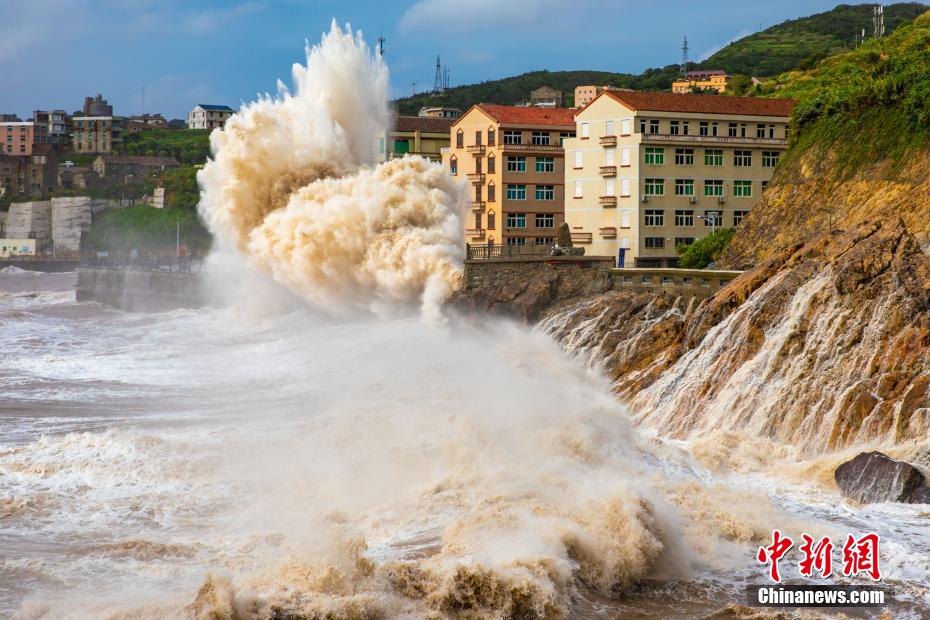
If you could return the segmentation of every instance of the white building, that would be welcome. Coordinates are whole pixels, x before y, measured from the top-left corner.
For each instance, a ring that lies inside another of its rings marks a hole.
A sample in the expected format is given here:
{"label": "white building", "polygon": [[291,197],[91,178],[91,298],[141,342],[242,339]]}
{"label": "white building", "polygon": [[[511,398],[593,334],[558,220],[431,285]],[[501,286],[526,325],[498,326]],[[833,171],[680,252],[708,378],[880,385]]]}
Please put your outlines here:
{"label": "white building", "polygon": [[225,105],[199,104],[188,114],[188,129],[214,129],[224,127],[226,120],[234,113],[233,109]]}

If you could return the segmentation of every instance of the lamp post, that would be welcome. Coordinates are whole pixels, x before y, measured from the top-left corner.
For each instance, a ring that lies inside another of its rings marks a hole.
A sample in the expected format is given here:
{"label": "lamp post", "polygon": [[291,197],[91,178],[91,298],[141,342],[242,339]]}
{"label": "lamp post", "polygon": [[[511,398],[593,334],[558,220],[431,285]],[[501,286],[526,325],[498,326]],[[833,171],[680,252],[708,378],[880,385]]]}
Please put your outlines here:
{"label": "lamp post", "polygon": [[698,219],[704,220],[706,224],[709,220],[712,230],[712,234],[714,234],[716,225],[717,218],[721,213],[717,211],[708,211],[703,215],[698,216]]}

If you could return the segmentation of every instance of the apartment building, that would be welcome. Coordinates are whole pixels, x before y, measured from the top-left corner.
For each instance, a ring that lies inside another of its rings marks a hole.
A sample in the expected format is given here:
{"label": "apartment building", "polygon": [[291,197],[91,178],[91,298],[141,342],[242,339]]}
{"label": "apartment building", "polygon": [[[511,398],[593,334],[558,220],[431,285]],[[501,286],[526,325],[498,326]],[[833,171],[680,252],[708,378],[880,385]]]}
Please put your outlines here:
{"label": "apartment building", "polygon": [[5,155],[22,156],[28,156],[32,154],[35,145],[46,144],[48,140],[48,130],[47,125],[36,123],[32,121],[17,121],[0,122],[0,152]]}
{"label": "apartment building", "polygon": [[465,222],[466,243],[474,244],[495,244],[516,246],[553,244],[557,228],[564,219],[564,154],[562,143],[575,134],[574,110],[559,108],[522,107],[484,104],[479,104],[472,107],[451,126],[451,146],[443,152],[443,162],[454,176],[467,182],[471,207]]}
{"label": "apartment building", "polygon": [[31,152],[28,156],[0,154],[0,195],[8,195],[20,197],[27,196],[44,196],[52,192],[58,186],[58,156],[54,145],[40,144],[34,146]]}
{"label": "apartment building", "polygon": [[576,115],[577,137],[566,141],[566,186],[570,193],[566,200],[565,217],[571,227],[573,240],[588,247],[588,254],[616,256],[619,266],[676,266],[676,246],[704,237],[718,227],[736,227],[758,201],[787,146],[788,121],[795,102],[787,100],[623,91],[605,91]]}
{"label": "apartment building", "polygon": [[583,85],[575,87],[574,102],[574,108],[581,108],[590,103],[599,95],[606,90],[620,91],[629,90],[618,87],[608,86]]}
{"label": "apartment building", "polygon": [[120,117],[104,116],[75,116],[72,121],[72,147],[75,154],[100,154],[112,152],[114,146],[122,142],[123,121]]}
{"label": "apartment building", "polygon": [[206,104],[198,104],[188,115],[188,129],[207,129],[212,130],[218,128],[223,128],[228,118],[234,114],[234,110],[228,106],[224,105]]}
{"label": "apartment building", "polygon": [[672,87],[672,92],[678,94],[683,94],[692,93],[696,91],[715,91],[718,93],[723,93],[727,90],[731,78],[723,70],[701,70],[687,72],[684,78],[673,82]]}
{"label": "apartment building", "polygon": [[33,112],[33,122],[47,127],[47,143],[62,146],[71,144],[71,119],[67,112],[61,109],[48,111],[42,110],[37,110]]}
{"label": "apartment building", "polygon": [[454,121],[453,118],[415,116],[396,116],[391,121],[391,129],[383,136],[379,138],[378,153],[379,162],[408,154],[422,156],[437,162],[441,160],[441,149],[450,145],[450,129]]}

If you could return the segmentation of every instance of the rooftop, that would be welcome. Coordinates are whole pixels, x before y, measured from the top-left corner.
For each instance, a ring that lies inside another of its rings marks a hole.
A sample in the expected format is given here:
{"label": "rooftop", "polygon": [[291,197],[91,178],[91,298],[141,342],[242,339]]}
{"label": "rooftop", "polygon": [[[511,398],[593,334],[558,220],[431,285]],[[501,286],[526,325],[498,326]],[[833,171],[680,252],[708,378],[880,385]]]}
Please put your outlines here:
{"label": "rooftop", "polygon": [[574,117],[575,110],[564,108],[551,108],[497,105],[481,103],[474,106],[492,118],[502,123],[543,126],[544,125],[575,127]]}
{"label": "rooftop", "polygon": [[722,70],[697,70],[693,71],[686,72],[686,79],[691,79],[699,77],[718,76],[725,76],[726,72]]}
{"label": "rooftop", "polygon": [[433,133],[441,133],[448,134],[451,127],[456,119],[452,118],[438,117],[404,116],[397,116],[392,119],[393,130],[400,132],[413,132],[417,131]]}
{"label": "rooftop", "polygon": [[735,97],[719,95],[677,94],[664,92],[605,91],[599,96],[608,96],[634,110],[664,112],[715,114],[786,117],[790,116],[796,103],[794,100],[747,97]]}
{"label": "rooftop", "polygon": [[234,110],[228,106],[224,105],[208,104],[197,104],[200,108],[207,111],[225,111],[234,112]]}

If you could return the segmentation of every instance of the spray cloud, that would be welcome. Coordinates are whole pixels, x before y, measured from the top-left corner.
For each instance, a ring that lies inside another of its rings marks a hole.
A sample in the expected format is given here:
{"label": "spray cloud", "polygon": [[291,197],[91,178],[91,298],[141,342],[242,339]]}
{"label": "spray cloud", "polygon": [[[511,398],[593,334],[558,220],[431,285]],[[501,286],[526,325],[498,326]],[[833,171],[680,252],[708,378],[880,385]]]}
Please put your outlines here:
{"label": "spray cloud", "polygon": [[461,214],[465,199],[461,189],[441,166],[415,156],[374,165],[374,149],[388,124],[388,70],[379,57],[373,56],[360,36],[334,23],[319,45],[307,49],[306,66],[293,65],[294,92],[279,81],[277,97],[264,96],[246,106],[210,137],[214,157],[197,176],[202,188],[200,207],[202,218],[221,242],[229,243],[280,282],[322,308],[333,311],[356,307],[379,313],[418,301],[426,314],[437,314],[439,304],[458,283],[463,248]]}

